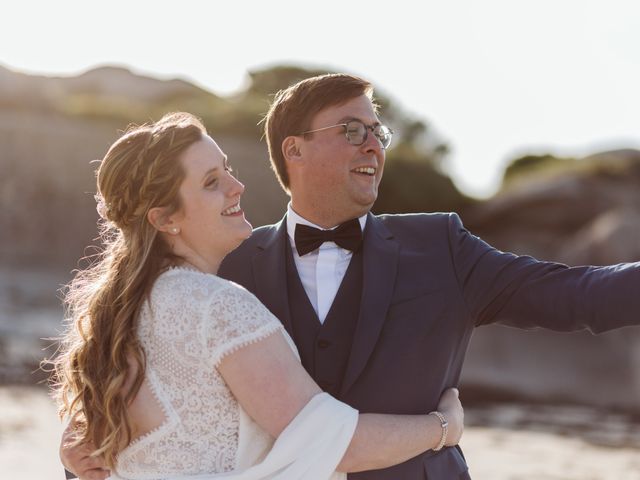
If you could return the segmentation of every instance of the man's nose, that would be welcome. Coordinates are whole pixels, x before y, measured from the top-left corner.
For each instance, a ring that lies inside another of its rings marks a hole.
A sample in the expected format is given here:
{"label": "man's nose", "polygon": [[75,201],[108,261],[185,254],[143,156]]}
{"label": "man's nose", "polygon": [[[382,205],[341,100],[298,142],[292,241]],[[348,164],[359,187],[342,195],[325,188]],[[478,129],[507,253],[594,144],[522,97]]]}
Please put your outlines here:
{"label": "man's nose", "polygon": [[380,153],[384,150],[380,141],[373,133],[370,128],[367,131],[367,137],[365,141],[362,146],[363,150],[367,152],[373,152]]}

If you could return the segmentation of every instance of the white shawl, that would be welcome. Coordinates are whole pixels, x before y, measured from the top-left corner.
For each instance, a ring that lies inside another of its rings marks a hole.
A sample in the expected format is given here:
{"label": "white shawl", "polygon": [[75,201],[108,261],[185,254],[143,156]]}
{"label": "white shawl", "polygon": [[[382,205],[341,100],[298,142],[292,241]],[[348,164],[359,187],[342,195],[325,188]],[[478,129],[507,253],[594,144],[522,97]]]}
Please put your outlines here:
{"label": "white shawl", "polygon": [[[335,399],[326,393],[320,393],[314,396],[283,431],[261,461],[247,468],[239,468],[233,471],[219,474],[209,474],[172,477],[163,480],[338,480],[345,479],[347,475],[335,471],[349,445],[356,428],[358,419],[358,411]],[[243,448],[242,431],[241,427],[241,449],[245,449],[245,456],[255,456],[256,452],[248,453],[246,440]],[[126,480],[113,474],[106,480]],[[239,466],[243,463],[240,457]]]}

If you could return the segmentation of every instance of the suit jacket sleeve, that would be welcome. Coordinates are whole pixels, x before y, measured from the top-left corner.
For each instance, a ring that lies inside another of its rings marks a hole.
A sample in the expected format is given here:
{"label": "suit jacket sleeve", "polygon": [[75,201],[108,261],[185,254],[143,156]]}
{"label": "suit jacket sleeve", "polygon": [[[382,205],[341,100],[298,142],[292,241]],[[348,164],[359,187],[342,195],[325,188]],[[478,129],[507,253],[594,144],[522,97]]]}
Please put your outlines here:
{"label": "suit jacket sleeve", "polygon": [[477,325],[497,322],[521,328],[541,327],[558,331],[571,331],[587,329],[594,333],[600,332],[623,326],[640,324],[640,262],[599,267],[593,266],[569,267],[560,263],[542,262],[528,256],[518,256],[497,250],[466,230],[457,215],[451,214],[448,221],[449,245],[459,286],[471,315]]}

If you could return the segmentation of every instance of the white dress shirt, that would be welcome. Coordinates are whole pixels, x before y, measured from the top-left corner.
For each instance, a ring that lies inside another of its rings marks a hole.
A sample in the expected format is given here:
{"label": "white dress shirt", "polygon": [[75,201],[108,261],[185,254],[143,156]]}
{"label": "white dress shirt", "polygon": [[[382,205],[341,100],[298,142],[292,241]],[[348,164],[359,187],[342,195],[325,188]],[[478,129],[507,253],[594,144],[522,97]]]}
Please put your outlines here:
{"label": "white dress shirt", "polygon": [[[322,228],[310,222],[299,215],[294,211],[289,203],[287,213],[287,230],[292,250],[294,260],[301,282],[310,301],[321,323],[323,323],[328,313],[349,265],[353,252],[342,248],[333,242],[324,242],[318,249],[303,256],[298,255],[295,245],[294,237],[296,224],[298,223],[320,229]],[[360,225],[363,232],[366,224],[367,214],[359,218]]]}

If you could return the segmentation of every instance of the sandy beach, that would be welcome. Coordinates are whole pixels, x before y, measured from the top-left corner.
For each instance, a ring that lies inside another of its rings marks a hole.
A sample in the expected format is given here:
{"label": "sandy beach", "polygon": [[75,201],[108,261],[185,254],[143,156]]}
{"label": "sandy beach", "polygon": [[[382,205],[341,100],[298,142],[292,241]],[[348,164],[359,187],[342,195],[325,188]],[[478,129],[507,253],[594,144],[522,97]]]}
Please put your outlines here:
{"label": "sandy beach", "polygon": [[62,430],[53,402],[47,397],[45,389],[25,386],[13,387],[1,386],[0,391],[0,477],[15,480],[51,480],[64,478],[64,473],[58,457],[58,445]]}
{"label": "sandy beach", "polygon": [[[474,480],[640,480],[640,425],[621,415],[605,415],[591,409],[579,407],[502,405],[466,409],[467,426],[462,443]],[[58,458],[58,445],[61,429],[55,413],[55,407],[42,388],[23,386],[1,386],[0,394],[0,477],[15,480],[53,480],[65,478]]]}

